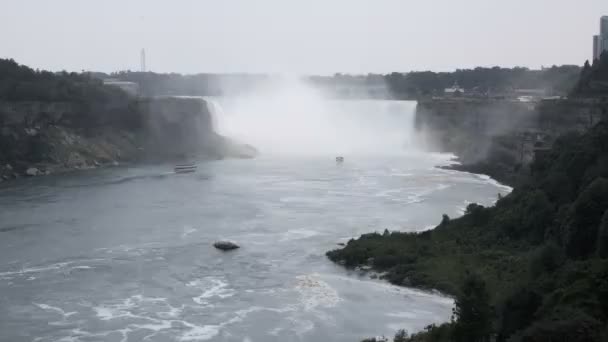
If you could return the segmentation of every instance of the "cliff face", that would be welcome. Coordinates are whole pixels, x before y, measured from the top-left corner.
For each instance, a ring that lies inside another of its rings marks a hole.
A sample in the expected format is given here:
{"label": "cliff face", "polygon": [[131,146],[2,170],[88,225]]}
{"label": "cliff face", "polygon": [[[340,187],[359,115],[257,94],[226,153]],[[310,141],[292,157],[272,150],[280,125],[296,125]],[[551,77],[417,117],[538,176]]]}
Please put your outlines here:
{"label": "cliff face", "polygon": [[511,132],[528,130],[536,126],[537,114],[532,104],[516,101],[461,99],[434,99],[419,101],[416,112],[415,123],[417,130],[423,132],[428,144],[433,148],[443,151],[454,152],[464,160],[472,162],[485,158],[493,138]]}
{"label": "cliff face", "polygon": [[455,98],[423,100],[418,103],[415,122],[418,130],[425,139],[427,144],[431,149],[455,153],[464,165],[460,169],[488,174],[500,180],[510,182],[513,174],[530,164],[535,154],[551,146],[556,137],[565,133],[575,131],[585,131],[607,116],[608,104],[596,100],[578,99],[563,99],[545,100],[538,102],[523,102],[515,100],[495,100]]}
{"label": "cliff face", "polygon": [[106,104],[100,107],[67,102],[0,102],[0,179],[4,180],[25,175],[36,175],[124,162],[170,160],[197,157],[211,158],[238,157],[252,157],[256,151],[248,146],[237,144],[217,134],[213,128],[211,115],[205,102],[198,98],[158,98],[123,104]]}

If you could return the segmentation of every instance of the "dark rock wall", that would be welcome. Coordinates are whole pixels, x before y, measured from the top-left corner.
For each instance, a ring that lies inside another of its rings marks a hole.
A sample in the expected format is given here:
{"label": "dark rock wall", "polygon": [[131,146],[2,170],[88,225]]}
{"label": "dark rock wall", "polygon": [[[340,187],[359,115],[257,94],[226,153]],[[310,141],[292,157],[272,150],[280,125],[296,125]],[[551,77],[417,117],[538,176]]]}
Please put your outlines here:
{"label": "dark rock wall", "polygon": [[0,102],[0,179],[4,180],[24,175],[28,169],[37,168],[37,174],[60,172],[72,169],[91,168],[103,165],[123,162],[179,160],[193,158],[253,157],[256,152],[254,148],[239,144],[217,134],[213,126],[213,119],[205,101],[200,98],[167,97],[163,98],[142,99],[128,103],[95,105],[64,102]]}

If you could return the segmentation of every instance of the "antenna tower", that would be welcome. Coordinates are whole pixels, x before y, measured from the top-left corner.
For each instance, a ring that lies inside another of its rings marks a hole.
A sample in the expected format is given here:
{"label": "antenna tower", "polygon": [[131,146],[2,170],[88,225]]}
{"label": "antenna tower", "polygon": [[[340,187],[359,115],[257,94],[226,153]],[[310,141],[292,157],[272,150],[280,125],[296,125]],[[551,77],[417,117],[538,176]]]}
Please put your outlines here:
{"label": "antenna tower", "polygon": [[141,68],[141,72],[146,72],[146,60],[145,49],[142,48],[141,51],[140,58]]}

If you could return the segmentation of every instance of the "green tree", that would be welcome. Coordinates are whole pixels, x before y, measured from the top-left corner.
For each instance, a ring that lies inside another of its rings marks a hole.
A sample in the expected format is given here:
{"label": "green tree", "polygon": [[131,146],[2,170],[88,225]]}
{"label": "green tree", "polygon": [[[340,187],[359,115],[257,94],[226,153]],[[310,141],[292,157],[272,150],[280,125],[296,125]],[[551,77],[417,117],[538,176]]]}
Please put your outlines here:
{"label": "green tree", "polygon": [[454,341],[459,342],[483,342],[490,341],[493,311],[489,303],[490,300],[485,281],[475,273],[468,273],[465,277],[464,281],[455,302],[455,307],[453,310],[453,318],[455,322],[453,334]]}

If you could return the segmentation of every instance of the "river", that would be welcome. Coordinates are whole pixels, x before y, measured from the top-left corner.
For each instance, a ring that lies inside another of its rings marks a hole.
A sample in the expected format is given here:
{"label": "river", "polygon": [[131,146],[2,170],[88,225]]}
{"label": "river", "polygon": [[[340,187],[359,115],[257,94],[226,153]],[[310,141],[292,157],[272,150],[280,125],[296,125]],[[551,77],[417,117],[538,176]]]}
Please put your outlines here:
{"label": "river", "polygon": [[[390,285],[353,270],[349,271],[328,261],[324,253],[351,238],[375,230],[419,231],[440,223],[442,213],[458,217],[469,202],[490,204],[509,189],[484,176],[438,169],[450,156],[423,152],[411,147],[411,126],[413,103],[378,101],[333,101],[333,106],[345,109],[328,123],[320,116],[290,120],[277,124],[282,133],[270,140],[267,125],[279,117],[270,110],[266,118],[254,123],[252,114],[240,119],[239,101],[225,101],[218,125],[221,131],[262,147],[261,157],[248,160],[199,161],[196,174],[172,174],[172,165],[144,165],[103,169],[16,181],[0,186],[0,341],[358,341],[365,337],[393,333],[401,327],[414,332],[429,324],[449,320],[453,300],[440,295]],[[243,247],[231,252],[220,252],[211,246],[218,239],[231,239]],[[345,162],[337,166],[334,153],[345,155]],[[307,114],[317,109],[304,106]]]}

